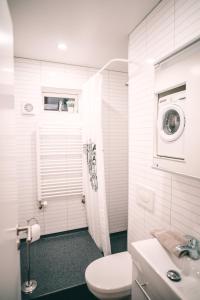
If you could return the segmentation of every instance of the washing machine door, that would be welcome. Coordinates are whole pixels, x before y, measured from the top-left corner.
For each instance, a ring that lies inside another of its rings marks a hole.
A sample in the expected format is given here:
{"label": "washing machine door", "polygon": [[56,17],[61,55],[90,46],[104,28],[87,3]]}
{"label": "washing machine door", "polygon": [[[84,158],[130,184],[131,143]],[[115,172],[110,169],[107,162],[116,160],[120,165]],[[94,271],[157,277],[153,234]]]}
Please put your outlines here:
{"label": "washing machine door", "polygon": [[158,133],[162,139],[163,140],[167,142],[172,142],[178,139],[183,133],[185,125],[185,116],[183,111],[181,107],[177,105],[170,104],[165,106],[159,111],[158,120]]}

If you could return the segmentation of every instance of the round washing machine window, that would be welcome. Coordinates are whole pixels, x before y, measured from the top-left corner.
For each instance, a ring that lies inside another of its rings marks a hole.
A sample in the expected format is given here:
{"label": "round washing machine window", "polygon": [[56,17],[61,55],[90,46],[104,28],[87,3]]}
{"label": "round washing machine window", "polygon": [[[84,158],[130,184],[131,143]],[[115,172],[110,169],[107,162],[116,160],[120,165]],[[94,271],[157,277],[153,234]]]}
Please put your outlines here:
{"label": "round washing machine window", "polygon": [[185,118],[183,110],[177,105],[166,105],[164,108],[159,111],[158,124],[158,129],[160,136],[163,140],[168,141],[168,142],[177,140],[182,134],[184,130],[185,124]]}

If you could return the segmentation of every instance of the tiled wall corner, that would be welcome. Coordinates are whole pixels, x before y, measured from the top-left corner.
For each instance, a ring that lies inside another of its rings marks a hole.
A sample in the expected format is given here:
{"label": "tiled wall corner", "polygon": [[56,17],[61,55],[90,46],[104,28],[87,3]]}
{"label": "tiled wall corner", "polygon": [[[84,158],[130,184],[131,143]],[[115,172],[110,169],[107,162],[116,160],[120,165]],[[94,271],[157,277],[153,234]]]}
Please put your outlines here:
{"label": "tiled wall corner", "polygon": [[[200,224],[199,220],[200,210],[200,181],[185,177],[170,174],[151,169],[153,154],[153,114],[154,106],[153,102],[154,94],[154,67],[147,64],[150,59],[157,60],[200,35],[200,2],[197,0],[163,0],[130,35],[129,40],[129,58],[132,62],[129,66],[129,218],[128,231],[129,246],[132,241],[143,239],[149,237],[151,229],[160,227],[167,228],[172,228],[184,233],[193,234],[200,239]],[[155,207],[153,212],[149,212],[136,203],[136,184],[140,183],[155,189]]]}

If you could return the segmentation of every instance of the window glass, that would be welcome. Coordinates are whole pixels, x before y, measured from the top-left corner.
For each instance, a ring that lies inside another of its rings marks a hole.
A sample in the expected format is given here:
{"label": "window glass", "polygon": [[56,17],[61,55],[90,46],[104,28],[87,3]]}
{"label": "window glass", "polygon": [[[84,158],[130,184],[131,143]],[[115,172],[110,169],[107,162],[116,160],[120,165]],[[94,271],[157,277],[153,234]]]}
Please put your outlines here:
{"label": "window glass", "polygon": [[64,111],[73,113],[76,112],[75,106],[76,102],[76,99],[74,98],[55,97],[49,96],[44,96],[44,110],[53,111]]}
{"label": "window glass", "polygon": [[59,98],[53,97],[46,97],[45,95],[44,100],[44,110],[58,111],[59,109]]}

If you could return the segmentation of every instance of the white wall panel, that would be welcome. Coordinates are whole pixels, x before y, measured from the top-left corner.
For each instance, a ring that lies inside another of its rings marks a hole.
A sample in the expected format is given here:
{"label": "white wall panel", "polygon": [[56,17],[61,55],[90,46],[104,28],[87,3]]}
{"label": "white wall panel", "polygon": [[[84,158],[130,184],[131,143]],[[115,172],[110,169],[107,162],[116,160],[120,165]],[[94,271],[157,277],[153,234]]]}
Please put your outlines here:
{"label": "white wall panel", "polygon": [[175,47],[179,47],[186,43],[197,36],[200,35],[200,1],[198,0],[175,0]]}
{"label": "white wall panel", "polygon": [[150,59],[164,56],[168,53],[173,50],[174,44],[174,40],[173,36],[174,32],[174,0],[163,0],[153,11],[146,19],[146,43],[147,59]]}
{"label": "white wall panel", "polygon": [[[160,228],[171,228],[186,234],[192,234],[200,239],[200,224],[199,220],[200,210],[200,181],[185,177],[172,175],[161,171],[152,170],[153,146],[154,82],[154,70],[153,66],[147,64],[148,58],[153,58],[157,60],[167,54],[196,37],[200,34],[200,1],[196,0],[181,0],[167,1],[163,0],[153,11],[130,35],[129,42],[129,59],[137,61],[140,67],[136,68],[133,63],[129,65],[129,175],[129,246],[132,241],[146,238],[150,236],[151,229]],[[137,204],[136,183],[148,186],[155,190],[155,207],[153,212],[149,212],[145,209]]]}

